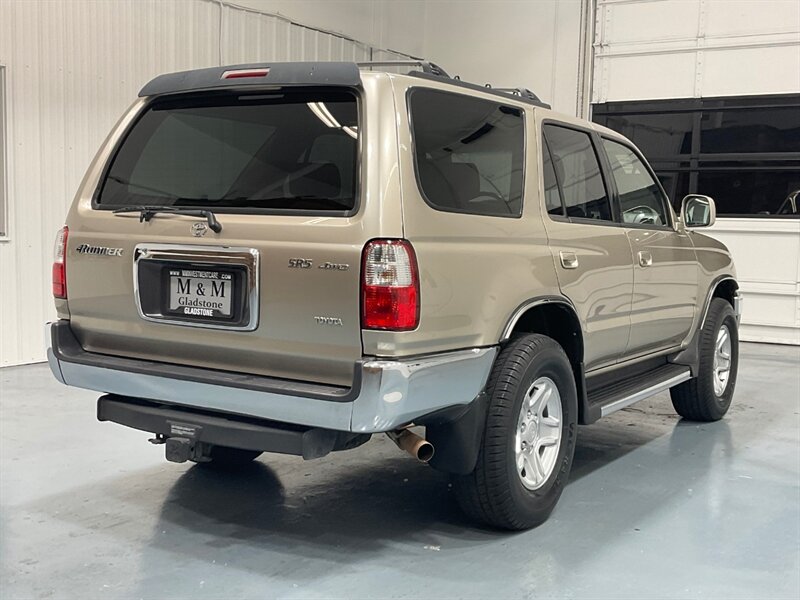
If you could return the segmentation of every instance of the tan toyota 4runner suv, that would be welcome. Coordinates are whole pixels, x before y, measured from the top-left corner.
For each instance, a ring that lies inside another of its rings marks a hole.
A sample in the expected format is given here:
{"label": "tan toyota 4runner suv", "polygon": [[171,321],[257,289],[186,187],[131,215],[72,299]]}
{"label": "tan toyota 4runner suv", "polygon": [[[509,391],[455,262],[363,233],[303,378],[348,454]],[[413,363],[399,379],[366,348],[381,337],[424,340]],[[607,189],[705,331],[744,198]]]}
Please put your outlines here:
{"label": "tan toyota 4runner suv", "polygon": [[435,65],[419,62],[403,75],[386,63],[283,63],[230,66],[163,75],[149,82],[107,138],[87,172],[56,242],[53,288],[59,320],[49,324],[49,360],[54,376],[64,384],[102,392],[97,417],[155,434],[152,442],[165,444],[167,459],[232,466],[250,461],[265,451],[313,458],[364,444],[372,434],[387,433],[400,447],[454,477],[454,492],[467,515],[498,528],[527,529],[546,520],[567,482],[579,427],[667,389],[680,416],[701,422],[721,419],[730,405],[737,375],[739,298],[731,256],[722,244],[694,231],[715,221],[714,201],[702,195],[685,198],[678,218],[651,168],[631,142],[611,130],[552,111],[529,91],[493,89],[453,79]]}

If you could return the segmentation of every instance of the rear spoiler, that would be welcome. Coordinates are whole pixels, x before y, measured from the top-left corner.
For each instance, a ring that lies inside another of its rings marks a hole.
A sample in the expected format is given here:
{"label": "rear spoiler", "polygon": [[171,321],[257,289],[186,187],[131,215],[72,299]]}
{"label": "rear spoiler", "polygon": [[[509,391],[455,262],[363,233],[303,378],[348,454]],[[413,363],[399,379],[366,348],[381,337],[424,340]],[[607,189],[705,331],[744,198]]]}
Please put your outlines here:
{"label": "rear spoiler", "polygon": [[287,62],[285,63],[261,63],[214,67],[160,75],[145,85],[138,94],[141,97],[220,88],[260,86],[340,86],[357,87],[362,83],[358,66],[351,62]]}

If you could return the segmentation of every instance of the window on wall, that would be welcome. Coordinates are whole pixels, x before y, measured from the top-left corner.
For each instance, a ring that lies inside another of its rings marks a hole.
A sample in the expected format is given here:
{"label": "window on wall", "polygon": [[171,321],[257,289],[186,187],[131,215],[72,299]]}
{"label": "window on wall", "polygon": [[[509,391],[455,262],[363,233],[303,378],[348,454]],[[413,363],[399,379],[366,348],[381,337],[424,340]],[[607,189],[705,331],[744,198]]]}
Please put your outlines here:
{"label": "window on wall", "polygon": [[6,107],[5,82],[5,67],[0,64],[0,238],[7,236],[8,233],[7,228],[8,217],[7,208],[7,186],[6,153],[6,125],[5,121]]}
{"label": "window on wall", "polygon": [[693,119],[692,113],[674,113],[672,114],[643,114],[609,115],[604,124],[608,127],[635,141],[637,146],[646,156],[654,158],[691,154]]}
{"label": "window on wall", "polygon": [[700,193],[715,198],[718,216],[800,218],[797,203],[788,200],[800,187],[800,95],[776,96],[606,103],[593,106],[593,121],[620,132],[634,142],[644,152],[676,209],[687,193]]}
{"label": "window on wall", "polygon": [[733,152],[775,153],[800,152],[800,106],[787,107],[737,108],[725,110],[702,111],[700,121],[700,153],[718,153],[725,154]]}

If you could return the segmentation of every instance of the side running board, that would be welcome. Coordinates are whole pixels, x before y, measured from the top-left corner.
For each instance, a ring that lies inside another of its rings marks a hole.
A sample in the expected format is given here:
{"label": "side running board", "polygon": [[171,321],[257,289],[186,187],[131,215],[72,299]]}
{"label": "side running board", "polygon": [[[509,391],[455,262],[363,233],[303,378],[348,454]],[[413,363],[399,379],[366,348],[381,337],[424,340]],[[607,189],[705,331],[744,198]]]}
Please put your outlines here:
{"label": "side running board", "polygon": [[588,399],[591,410],[601,418],[642,400],[665,391],[676,385],[688,380],[692,377],[689,367],[681,365],[667,364],[631,378],[616,382],[598,389],[590,390]]}

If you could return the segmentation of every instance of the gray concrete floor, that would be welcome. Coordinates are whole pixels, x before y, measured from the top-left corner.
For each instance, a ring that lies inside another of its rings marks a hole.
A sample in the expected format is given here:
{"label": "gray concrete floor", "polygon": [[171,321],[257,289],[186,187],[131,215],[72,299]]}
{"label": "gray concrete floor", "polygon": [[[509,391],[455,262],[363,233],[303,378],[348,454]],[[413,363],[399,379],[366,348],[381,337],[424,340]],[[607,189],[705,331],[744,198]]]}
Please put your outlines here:
{"label": "gray concrete floor", "polygon": [[796,598],[800,597],[800,348],[744,344],[738,385],[732,410],[722,422],[699,425],[678,420],[665,394],[581,429],[573,475],[558,507],[545,525],[528,533],[506,534],[475,528],[459,514],[445,476],[409,459],[382,436],[356,450],[305,463],[296,457],[266,456],[240,474],[224,474],[163,462],[163,448],[147,444],[147,434],[94,420],[94,393],[58,386],[44,365],[0,369],[0,596],[4,598],[282,598],[377,597],[520,598],[541,597],[632,598]]}

